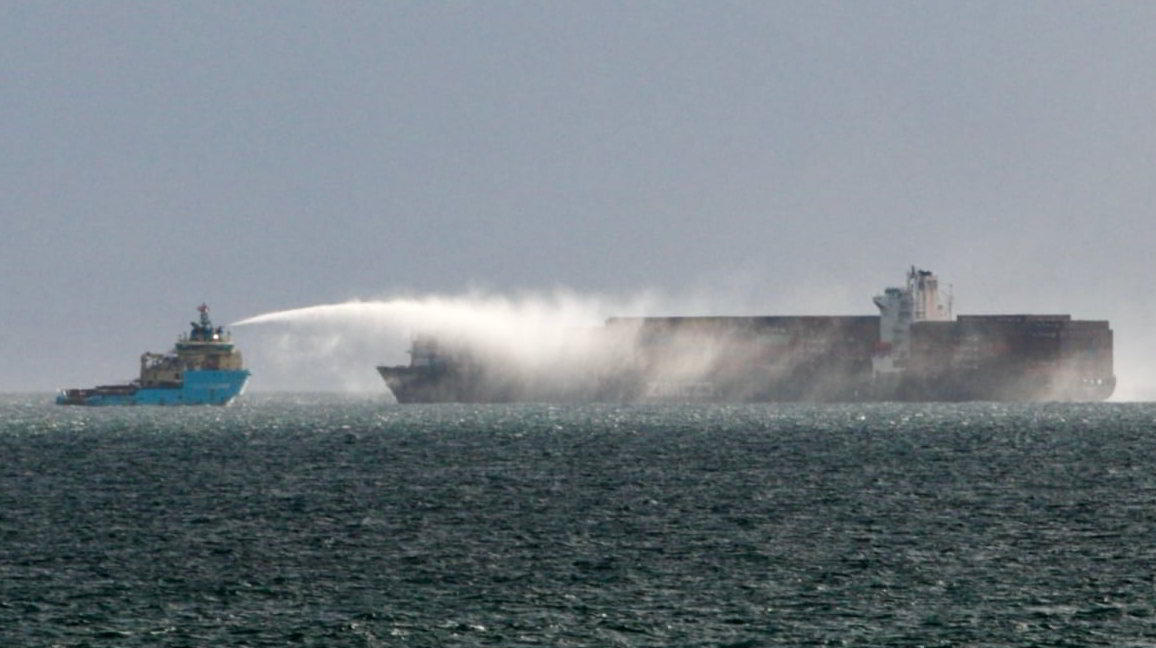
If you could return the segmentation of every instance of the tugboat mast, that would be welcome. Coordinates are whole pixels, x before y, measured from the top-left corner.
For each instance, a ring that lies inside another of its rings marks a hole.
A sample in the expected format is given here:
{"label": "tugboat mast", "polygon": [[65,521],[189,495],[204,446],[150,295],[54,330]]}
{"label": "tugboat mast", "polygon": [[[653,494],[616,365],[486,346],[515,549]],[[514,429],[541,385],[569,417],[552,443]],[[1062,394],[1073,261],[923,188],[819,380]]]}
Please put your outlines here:
{"label": "tugboat mast", "polygon": [[201,341],[208,342],[220,339],[220,331],[214,331],[211,320],[209,316],[209,307],[204,302],[196,308],[200,313],[200,323],[190,322],[192,329],[189,337],[190,341]]}

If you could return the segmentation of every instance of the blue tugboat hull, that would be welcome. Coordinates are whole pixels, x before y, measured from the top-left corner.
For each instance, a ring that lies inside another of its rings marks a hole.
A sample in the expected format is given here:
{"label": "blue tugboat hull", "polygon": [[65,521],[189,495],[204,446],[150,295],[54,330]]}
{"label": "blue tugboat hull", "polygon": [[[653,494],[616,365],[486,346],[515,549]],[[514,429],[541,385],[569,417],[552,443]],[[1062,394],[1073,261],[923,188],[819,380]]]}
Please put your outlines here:
{"label": "blue tugboat hull", "polygon": [[243,370],[209,370],[187,371],[180,386],[143,388],[131,385],[97,387],[92,389],[68,390],[62,392],[57,396],[56,403],[63,405],[107,406],[124,405],[227,405],[244,391],[250,371]]}

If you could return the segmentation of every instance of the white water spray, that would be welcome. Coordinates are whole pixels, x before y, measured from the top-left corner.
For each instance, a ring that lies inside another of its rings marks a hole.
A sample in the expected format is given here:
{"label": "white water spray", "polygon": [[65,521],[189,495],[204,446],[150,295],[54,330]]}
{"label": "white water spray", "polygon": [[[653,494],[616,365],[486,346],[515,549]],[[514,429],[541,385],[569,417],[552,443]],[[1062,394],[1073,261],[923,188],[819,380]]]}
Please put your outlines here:
{"label": "white water spray", "polygon": [[[266,313],[237,321],[231,327],[253,329],[244,343],[260,389],[380,391],[384,388],[373,367],[378,364],[406,364],[406,352],[414,335],[427,334],[454,341],[488,357],[499,358],[516,372],[530,372],[564,382],[586,376],[617,353],[604,336],[594,336],[609,316],[645,314],[660,302],[653,294],[618,300],[558,292],[548,296],[526,295],[514,298],[484,294],[341,302]],[[262,381],[263,368],[273,375]]]}

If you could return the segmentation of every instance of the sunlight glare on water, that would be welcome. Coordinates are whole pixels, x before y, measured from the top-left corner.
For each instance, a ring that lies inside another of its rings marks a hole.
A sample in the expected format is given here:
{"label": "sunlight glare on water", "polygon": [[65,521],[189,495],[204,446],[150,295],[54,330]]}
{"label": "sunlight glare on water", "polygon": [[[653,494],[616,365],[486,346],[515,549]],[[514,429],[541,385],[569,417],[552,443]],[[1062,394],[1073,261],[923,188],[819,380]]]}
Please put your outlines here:
{"label": "sunlight glare on water", "polygon": [[1156,406],[1148,404],[935,405],[397,406],[375,397],[253,395],[228,408],[69,408],[52,406],[47,395],[0,399],[0,642],[4,645],[324,645],[328,646],[619,645],[1137,645],[1153,635],[1151,512],[1156,503]]}

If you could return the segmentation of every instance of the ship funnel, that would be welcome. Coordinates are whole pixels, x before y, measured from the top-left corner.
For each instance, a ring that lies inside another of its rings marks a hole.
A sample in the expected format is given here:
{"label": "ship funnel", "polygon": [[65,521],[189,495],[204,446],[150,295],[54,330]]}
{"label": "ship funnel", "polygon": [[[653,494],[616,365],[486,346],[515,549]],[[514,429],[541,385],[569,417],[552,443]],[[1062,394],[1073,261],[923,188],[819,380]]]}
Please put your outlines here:
{"label": "ship funnel", "polygon": [[911,294],[913,306],[913,321],[943,321],[951,319],[950,308],[943,305],[939,298],[938,278],[932,272],[918,269],[912,266],[908,274],[907,283],[907,291]]}

